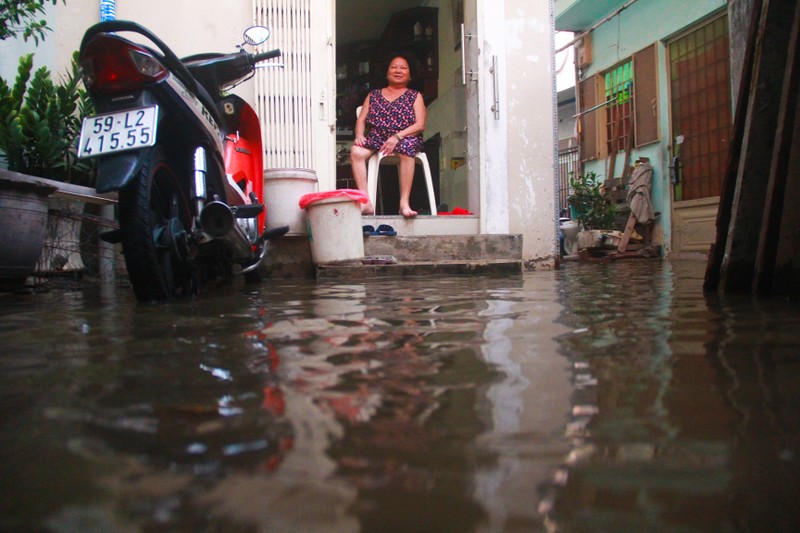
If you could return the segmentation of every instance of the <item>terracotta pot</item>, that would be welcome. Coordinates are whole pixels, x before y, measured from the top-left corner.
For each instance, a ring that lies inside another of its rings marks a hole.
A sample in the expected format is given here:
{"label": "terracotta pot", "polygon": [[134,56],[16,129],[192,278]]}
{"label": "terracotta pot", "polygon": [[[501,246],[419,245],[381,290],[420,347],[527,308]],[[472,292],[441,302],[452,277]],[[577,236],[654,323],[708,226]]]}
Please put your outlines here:
{"label": "terracotta pot", "polygon": [[0,176],[0,289],[7,290],[23,288],[26,277],[32,274],[41,253],[47,229],[48,209],[47,197],[55,191],[55,187],[33,181],[21,181]]}

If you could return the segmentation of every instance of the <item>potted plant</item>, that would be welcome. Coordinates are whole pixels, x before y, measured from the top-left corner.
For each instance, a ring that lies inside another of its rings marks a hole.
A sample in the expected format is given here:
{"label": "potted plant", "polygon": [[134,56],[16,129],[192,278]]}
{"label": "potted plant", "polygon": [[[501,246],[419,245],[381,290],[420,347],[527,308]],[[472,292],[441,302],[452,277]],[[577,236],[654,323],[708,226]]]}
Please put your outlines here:
{"label": "potted plant", "polygon": [[[45,199],[56,189],[50,185],[30,186],[42,183],[35,178],[41,178],[87,186],[92,186],[93,170],[91,165],[77,159],[75,147],[80,131],[81,118],[89,109],[89,99],[80,84],[77,56],[73,58],[71,71],[62,80],[54,81],[45,66],[33,72],[33,54],[20,56],[16,79],[10,85],[0,77],[0,165],[3,169],[0,188],[0,231],[6,236],[0,259],[0,268],[10,267],[9,276],[19,280],[19,274],[33,269],[40,254],[31,252],[32,243],[39,242],[39,253],[48,231],[54,231],[50,238],[54,249],[60,249],[65,259],[60,266],[67,264],[79,271],[83,268],[79,250],[80,219],[58,219],[60,228],[50,228],[48,222],[48,203],[51,209],[57,199]],[[11,226],[19,212],[37,212],[37,223],[26,224],[27,229],[24,233]]]}
{"label": "potted plant", "polygon": [[87,163],[76,158],[75,144],[80,133],[82,116],[90,112],[90,101],[81,85],[76,53],[73,58],[70,72],[57,83],[53,81],[51,74],[45,66],[33,72],[33,54],[20,56],[16,80],[11,86],[0,77],[0,153],[8,169],[19,173],[87,186],[92,185],[92,167]]}
{"label": "potted plant", "polygon": [[578,249],[592,248],[615,247],[619,238],[613,228],[616,215],[616,205],[603,195],[602,183],[594,172],[579,175],[571,174],[570,179],[570,187],[571,193],[567,199],[573,214],[583,229],[578,235]]}

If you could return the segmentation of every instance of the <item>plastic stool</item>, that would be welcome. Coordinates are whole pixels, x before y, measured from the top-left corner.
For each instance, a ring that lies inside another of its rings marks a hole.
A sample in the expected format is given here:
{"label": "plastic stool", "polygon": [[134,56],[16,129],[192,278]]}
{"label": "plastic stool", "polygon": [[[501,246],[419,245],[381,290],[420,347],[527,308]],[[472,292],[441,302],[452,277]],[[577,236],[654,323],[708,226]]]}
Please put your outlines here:
{"label": "plastic stool", "polygon": [[[385,156],[376,151],[368,160],[368,171],[367,175],[368,189],[368,196],[373,206],[376,206],[377,194],[377,188],[379,176],[379,167],[383,164],[395,164],[398,168],[398,177],[399,175],[399,157],[395,155],[389,155]],[[431,172],[427,156],[424,152],[420,152],[415,157],[415,163],[422,165],[424,173],[429,201],[431,215],[437,215],[436,203]]]}

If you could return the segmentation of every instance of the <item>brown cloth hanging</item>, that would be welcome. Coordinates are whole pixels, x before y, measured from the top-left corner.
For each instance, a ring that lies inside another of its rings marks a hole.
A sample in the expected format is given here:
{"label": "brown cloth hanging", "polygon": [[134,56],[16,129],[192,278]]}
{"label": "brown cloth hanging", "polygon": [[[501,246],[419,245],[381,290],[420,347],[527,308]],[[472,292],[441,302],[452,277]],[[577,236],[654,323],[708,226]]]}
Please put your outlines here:
{"label": "brown cloth hanging", "polygon": [[646,162],[640,162],[633,171],[629,184],[629,190],[627,196],[627,201],[634,216],[638,224],[648,224],[654,220],[654,212],[650,198],[653,172],[653,168],[651,164]]}

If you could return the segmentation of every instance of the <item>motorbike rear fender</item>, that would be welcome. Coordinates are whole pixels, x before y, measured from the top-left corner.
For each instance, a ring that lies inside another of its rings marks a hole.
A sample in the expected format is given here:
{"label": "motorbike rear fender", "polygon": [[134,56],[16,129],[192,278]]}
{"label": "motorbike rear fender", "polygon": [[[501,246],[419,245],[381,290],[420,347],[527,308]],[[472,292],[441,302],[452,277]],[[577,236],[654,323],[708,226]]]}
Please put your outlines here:
{"label": "motorbike rear fender", "polygon": [[133,151],[100,158],[97,163],[96,189],[98,193],[117,191],[124,187],[133,179],[137,176],[141,166],[141,151]]}

